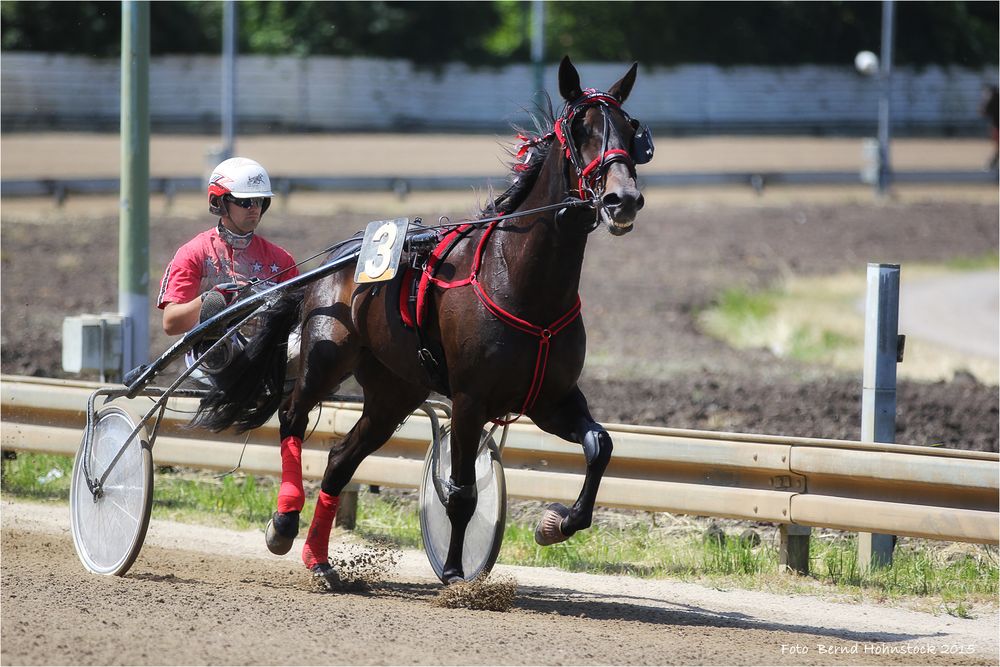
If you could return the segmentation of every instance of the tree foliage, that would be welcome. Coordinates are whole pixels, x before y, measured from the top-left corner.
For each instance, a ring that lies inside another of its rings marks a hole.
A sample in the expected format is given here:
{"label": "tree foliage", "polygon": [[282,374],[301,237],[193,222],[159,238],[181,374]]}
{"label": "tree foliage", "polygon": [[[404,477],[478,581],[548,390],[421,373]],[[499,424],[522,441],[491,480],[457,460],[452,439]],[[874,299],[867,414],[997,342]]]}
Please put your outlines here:
{"label": "tree foliage", "polygon": [[[748,64],[777,65],[850,63],[856,51],[880,49],[881,2],[666,2],[570,0],[546,3],[546,57],[553,62],[566,53],[579,60],[606,61],[638,60],[650,66],[695,62],[729,65]],[[530,60],[531,3],[517,0],[466,3],[389,1],[295,2],[248,0],[237,3],[240,53],[279,55],[330,55],[402,58],[426,67],[456,61],[477,65],[499,65]],[[998,61],[999,2],[896,2],[895,62],[906,65],[955,64],[974,67]],[[62,52],[109,58],[120,54],[121,3],[98,1],[62,2],[6,0],[0,3],[3,50]],[[152,53],[218,53],[221,47],[222,2],[187,1],[150,3]]]}

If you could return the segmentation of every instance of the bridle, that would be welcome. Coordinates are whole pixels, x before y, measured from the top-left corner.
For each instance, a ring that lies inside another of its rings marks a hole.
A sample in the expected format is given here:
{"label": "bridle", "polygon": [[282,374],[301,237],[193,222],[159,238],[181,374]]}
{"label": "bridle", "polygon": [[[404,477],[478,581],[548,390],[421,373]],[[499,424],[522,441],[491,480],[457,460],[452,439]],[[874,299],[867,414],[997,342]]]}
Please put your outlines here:
{"label": "bridle", "polygon": [[[631,176],[636,178],[636,165],[649,162],[653,154],[652,136],[649,127],[632,118],[622,107],[619,100],[610,94],[590,88],[585,90],[578,99],[566,103],[561,114],[554,122],[553,130],[543,136],[530,138],[520,135],[521,143],[516,154],[519,159],[525,157],[534,146],[554,138],[558,140],[568,162],[574,169],[578,185],[577,191],[582,200],[599,201],[604,177],[613,163],[620,162],[625,164]],[[573,135],[573,123],[579,113],[594,105],[601,109],[603,122],[602,145],[599,155],[587,163],[582,156]],[[631,151],[620,148],[609,148],[609,138],[613,130],[620,146],[625,143],[619,132],[610,121],[609,111],[612,107],[618,111],[635,130]]]}
{"label": "bridle", "polygon": [[[576,172],[580,197],[586,199],[599,199],[599,190],[603,191],[603,179],[612,164],[619,161],[625,165],[633,179],[636,175],[635,162],[629,152],[621,148],[609,149],[609,130],[613,128],[609,118],[609,107],[615,107],[630,121],[617,99],[610,95],[588,88],[580,98],[566,105],[562,114],[555,122],[554,133],[561,145],[566,157]],[[585,163],[573,135],[573,123],[578,114],[593,106],[601,109],[603,122],[602,145],[600,154],[589,162]],[[623,142],[615,129],[620,146]]]}

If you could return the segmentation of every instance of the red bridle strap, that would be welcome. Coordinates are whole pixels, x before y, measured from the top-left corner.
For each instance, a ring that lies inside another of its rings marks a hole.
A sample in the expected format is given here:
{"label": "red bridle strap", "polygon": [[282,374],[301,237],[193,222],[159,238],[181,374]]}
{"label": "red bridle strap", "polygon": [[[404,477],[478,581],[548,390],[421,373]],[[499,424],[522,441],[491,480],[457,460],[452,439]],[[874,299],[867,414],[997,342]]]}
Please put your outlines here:
{"label": "red bridle strap", "polygon": [[497,223],[493,222],[485,230],[477,246],[470,273],[467,278],[455,281],[444,281],[433,276],[441,257],[464,229],[460,227],[443,239],[434,250],[424,270],[428,280],[444,290],[467,285],[471,285],[478,299],[489,312],[512,328],[538,338],[538,348],[532,381],[519,414],[515,418],[508,420],[493,419],[494,423],[501,425],[512,423],[531,410],[540,392],[545,376],[551,339],[579,317],[582,305],[579,295],[570,309],[559,318],[545,327],[534,324],[507,311],[487,295],[482,285],[478,280],[478,273],[484,248]]}
{"label": "red bridle strap", "polygon": [[632,170],[634,169],[631,157],[627,151],[623,149],[610,149],[594,159],[581,171],[579,179],[580,183],[579,190],[581,198],[585,198],[584,187],[585,182],[589,187],[594,188],[595,183],[588,183],[591,177],[591,173],[596,171],[594,181],[600,174],[600,169],[616,161],[623,162]]}

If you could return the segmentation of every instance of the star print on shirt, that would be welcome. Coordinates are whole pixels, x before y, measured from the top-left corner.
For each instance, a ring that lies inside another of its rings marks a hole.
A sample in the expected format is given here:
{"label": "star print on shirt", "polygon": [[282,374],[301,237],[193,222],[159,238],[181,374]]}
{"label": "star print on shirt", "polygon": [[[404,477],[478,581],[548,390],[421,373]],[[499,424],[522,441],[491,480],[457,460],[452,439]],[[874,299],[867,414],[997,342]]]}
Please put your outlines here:
{"label": "star print on shirt", "polygon": [[279,270],[280,268],[277,264],[273,263],[269,266],[270,272],[271,270],[272,275],[276,274]]}
{"label": "star print on shirt", "polygon": [[263,265],[258,261],[252,265],[252,272],[255,273],[260,273],[263,267]]}

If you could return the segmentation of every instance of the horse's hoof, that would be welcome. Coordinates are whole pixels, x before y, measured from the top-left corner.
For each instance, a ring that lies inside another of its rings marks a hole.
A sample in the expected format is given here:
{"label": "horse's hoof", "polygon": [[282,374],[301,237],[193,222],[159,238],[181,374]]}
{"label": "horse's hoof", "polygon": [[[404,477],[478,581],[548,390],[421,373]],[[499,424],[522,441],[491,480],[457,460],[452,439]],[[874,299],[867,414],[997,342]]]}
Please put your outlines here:
{"label": "horse's hoof", "polygon": [[465,581],[463,574],[459,572],[455,571],[447,571],[443,573],[442,578],[446,586],[449,586],[455,584],[460,583]]}
{"label": "horse's hoof", "polygon": [[329,563],[317,563],[310,568],[314,582],[323,590],[328,591],[334,591],[340,586],[341,580],[335,569]]}
{"label": "horse's hoof", "polygon": [[276,555],[284,555],[290,551],[298,532],[299,512],[280,513],[274,512],[265,529],[265,541],[270,552]]}
{"label": "horse's hoof", "polygon": [[534,536],[536,543],[542,546],[547,546],[567,540],[569,536],[564,534],[561,528],[562,521],[569,516],[569,509],[560,503],[552,503],[546,509],[536,528]]}

